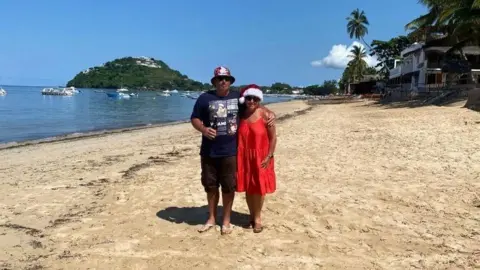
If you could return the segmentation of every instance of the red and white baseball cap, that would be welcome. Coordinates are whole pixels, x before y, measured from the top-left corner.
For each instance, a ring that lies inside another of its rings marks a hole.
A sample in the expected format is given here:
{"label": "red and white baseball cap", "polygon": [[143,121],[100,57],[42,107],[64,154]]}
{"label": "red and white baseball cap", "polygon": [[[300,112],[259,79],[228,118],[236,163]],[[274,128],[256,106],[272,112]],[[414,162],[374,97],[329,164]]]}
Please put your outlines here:
{"label": "red and white baseball cap", "polygon": [[230,70],[226,67],[222,66],[218,66],[220,67],[215,68],[214,73],[214,75],[211,80],[212,85],[214,85],[214,79],[217,77],[230,77],[231,79],[231,83],[232,85],[235,81],[235,78],[232,76]]}
{"label": "red and white baseball cap", "polygon": [[248,96],[254,96],[260,99],[260,101],[263,101],[263,93],[259,86],[255,84],[250,84],[243,88],[242,88],[240,93],[241,97],[239,99],[239,103],[242,104],[245,102],[245,97]]}

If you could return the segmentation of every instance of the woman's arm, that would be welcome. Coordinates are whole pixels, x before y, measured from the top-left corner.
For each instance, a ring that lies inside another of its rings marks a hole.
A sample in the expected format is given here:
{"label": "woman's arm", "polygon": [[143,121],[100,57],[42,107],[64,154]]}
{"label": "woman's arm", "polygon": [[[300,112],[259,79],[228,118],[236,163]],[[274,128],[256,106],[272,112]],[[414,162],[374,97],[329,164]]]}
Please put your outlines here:
{"label": "woman's arm", "polygon": [[[269,149],[267,157],[265,157],[261,164],[262,168],[266,168],[268,165],[271,159],[272,158],[273,158],[275,152],[277,139],[276,133],[276,129],[275,125],[266,125],[267,130],[268,134],[269,142]],[[266,118],[265,113],[264,114],[264,118]]]}

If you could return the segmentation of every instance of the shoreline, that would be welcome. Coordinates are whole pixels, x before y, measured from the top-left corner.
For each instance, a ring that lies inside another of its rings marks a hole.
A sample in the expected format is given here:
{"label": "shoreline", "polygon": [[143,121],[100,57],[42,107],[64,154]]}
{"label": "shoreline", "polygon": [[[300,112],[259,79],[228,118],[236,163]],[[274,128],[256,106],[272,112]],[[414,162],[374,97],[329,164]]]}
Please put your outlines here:
{"label": "shoreline", "polygon": [[121,128],[104,129],[100,130],[82,132],[68,133],[60,135],[38,139],[19,141],[9,142],[0,144],[0,151],[15,148],[48,143],[52,143],[64,141],[68,141],[79,140],[87,138],[96,137],[100,137],[120,133],[125,133],[133,131],[166,126],[172,126],[186,123],[190,122],[187,120],[179,120],[181,121],[166,122],[162,123],[141,125]]}
{"label": "shoreline", "polygon": [[[126,133],[146,129],[163,127],[168,126],[173,126],[183,124],[191,122],[187,119],[188,120],[182,120],[150,124],[141,125],[117,128],[94,130],[81,132],[67,133],[55,136],[48,137],[37,139],[32,139],[20,141],[15,141],[3,143],[0,143],[0,151],[10,149],[29,146],[42,144],[59,142],[66,141],[72,141],[106,136],[114,134],[122,133]],[[275,102],[264,103],[265,106],[276,104],[282,104],[298,102],[307,102],[302,100],[296,100],[292,100]],[[281,118],[281,115],[277,115],[277,117]]]}

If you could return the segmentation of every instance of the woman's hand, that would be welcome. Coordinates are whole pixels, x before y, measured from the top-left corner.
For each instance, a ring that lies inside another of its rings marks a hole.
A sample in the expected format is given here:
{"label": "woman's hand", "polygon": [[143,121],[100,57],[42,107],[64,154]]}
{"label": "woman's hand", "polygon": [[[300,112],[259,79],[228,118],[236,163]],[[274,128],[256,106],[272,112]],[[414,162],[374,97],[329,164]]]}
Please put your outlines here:
{"label": "woman's hand", "polygon": [[265,167],[266,169],[270,161],[271,157],[271,155],[268,155],[261,163],[261,167],[265,169]]}

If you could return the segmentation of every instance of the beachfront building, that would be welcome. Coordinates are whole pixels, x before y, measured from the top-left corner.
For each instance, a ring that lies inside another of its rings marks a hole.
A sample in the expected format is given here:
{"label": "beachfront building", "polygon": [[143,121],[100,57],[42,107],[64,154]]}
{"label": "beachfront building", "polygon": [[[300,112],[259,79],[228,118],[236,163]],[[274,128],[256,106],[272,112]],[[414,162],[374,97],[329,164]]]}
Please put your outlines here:
{"label": "beachfront building", "polygon": [[383,83],[381,80],[380,75],[376,74],[377,75],[364,75],[362,79],[357,82],[349,84],[349,93],[355,95],[371,94],[377,92],[379,94],[384,87]]}
{"label": "beachfront building", "polygon": [[[390,70],[389,80],[387,84],[388,89],[394,91],[407,92],[416,91],[420,93],[434,91],[440,89],[446,85],[446,73],[441,71],[445,61],[445,52],[452,47],[443,45],[440,40],[435,42],[423,43],[415,43],[410,46],[401,52],[401,56],[402,60],[396,60],[393,69]],[[467,46],[462,49],[470,64],[474,80],[477,85],[480,84],[480,47],[476,46]],[[454,82],[460,85],[470,83],[467,79],[468,74],[465,74]]]}

